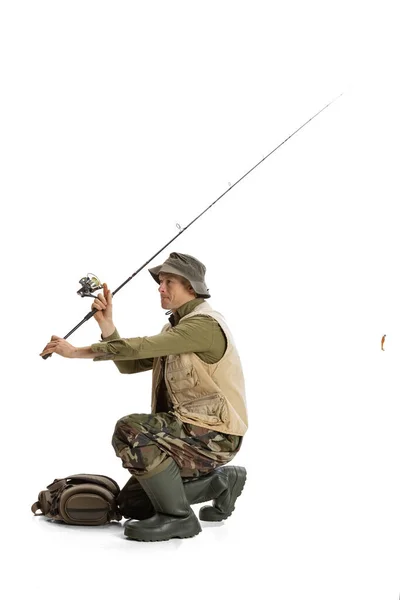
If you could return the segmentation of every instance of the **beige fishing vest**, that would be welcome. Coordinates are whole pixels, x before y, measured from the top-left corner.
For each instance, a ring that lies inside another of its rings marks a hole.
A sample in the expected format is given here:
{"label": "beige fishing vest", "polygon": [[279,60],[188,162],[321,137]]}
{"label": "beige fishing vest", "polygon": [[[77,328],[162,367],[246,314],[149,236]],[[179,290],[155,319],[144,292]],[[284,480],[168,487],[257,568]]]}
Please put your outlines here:
{"label": "beige fishing vest", "polygon": [[[173,414],[182,421],[224,433],[243,436],[248,426],[244,379],[240,359],[230,331],[222,315],[212,309],[208,302],[203,302],[194,308],[190,314],[182,317],[181,321],[195,315],[201,314],[208,315],[217,321],[226,336],[227,346],[225,353],[221,360],[213,364],[204,363],[195,353],[188,353],[167,356],[165,360],[164,375],[166,386],[173,405]],[[156,410],[157,391],[162,379],[162,358],[154,358],[153,367],[152,400],[152,412]],[[166,331],[171,328],[171,324],[166,324],[162,331]]]}

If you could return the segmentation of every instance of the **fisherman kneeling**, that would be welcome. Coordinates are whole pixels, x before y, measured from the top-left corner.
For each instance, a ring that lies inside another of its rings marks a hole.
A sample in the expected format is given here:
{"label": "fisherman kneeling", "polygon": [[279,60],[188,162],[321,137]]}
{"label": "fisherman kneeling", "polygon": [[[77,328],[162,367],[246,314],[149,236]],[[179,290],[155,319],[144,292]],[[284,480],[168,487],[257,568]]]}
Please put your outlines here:
{"label": "fisherman kneeling", "polygon": [[112,441],[116,453],[132,476],[117,499],[123,515],[132,519],[126,522],[124,533],[130,540],[157,541],[194,536],[201,531],[201,526],[190,505],[213,499],[213,505],[201,507],[200,520],[220,521],[230,516],[245,483],[246,472],[243,467],[223,466],[234,458],[241,446],[247,425],[244,378],[240,359],[230,331],[222,315],[214,310],[206,300],[210,295],[204,280],[206,268],[200,261],[189,255],[173,252],[163,264],[148,270],[158,284],[162,308],[171,312],[169,321],[158,335],[148,337],[120,338],[112,317],[112,294],[106,285],[91,306],[98,311],[93,315],[100,327],[103,341],[84,348],[76,348],[62,338],[54,335],[41,354],[54,353],[70,358],[91,358],[96,361],[112,360],[121,373],[129,374],[152,370],[152,395],[151,414],[131,414],[117,421]]}

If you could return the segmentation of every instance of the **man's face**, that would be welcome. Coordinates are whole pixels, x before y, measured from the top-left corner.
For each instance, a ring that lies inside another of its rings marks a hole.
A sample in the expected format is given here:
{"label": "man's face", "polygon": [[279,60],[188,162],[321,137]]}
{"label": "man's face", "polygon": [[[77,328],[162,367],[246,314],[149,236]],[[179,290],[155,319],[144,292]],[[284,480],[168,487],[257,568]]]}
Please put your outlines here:
{"label": "man's face", "polygon": [[168,310],[175,310],[187,302],[195,298],[195,292],[191,293],[180,280],[179,278],[172,274],[164,273],[160,273],[159,278],[160,284],[158,290],[160,294],[162,308]]}

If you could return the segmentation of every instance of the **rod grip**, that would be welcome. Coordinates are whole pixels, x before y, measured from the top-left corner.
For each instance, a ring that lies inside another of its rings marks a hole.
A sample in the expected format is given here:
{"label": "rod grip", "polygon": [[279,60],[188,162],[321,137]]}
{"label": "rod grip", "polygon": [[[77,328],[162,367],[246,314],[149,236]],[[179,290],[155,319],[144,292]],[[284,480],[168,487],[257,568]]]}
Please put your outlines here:
{"label": "rod grip", "polygon": [[52,356],[52,353],[49,353],[43,356],[41,357],[44,359],[46,359]]}

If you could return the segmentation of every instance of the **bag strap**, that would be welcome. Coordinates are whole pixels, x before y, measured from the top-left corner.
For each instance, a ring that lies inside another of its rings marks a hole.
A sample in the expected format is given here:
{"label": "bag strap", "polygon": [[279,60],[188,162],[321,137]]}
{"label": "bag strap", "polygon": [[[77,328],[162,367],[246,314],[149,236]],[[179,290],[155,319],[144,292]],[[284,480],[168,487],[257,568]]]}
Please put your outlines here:
{"label": "bag strap", "polygon": [[[35,516],[39,516],[41,515],[36,515],[36,511],[38,510],[42,510],[42,509],[41,505],[39,501],[36,501],[31,507],[31,511],[33,512]],[[42,512],[41,514],[43,515],[44,513]]]}

